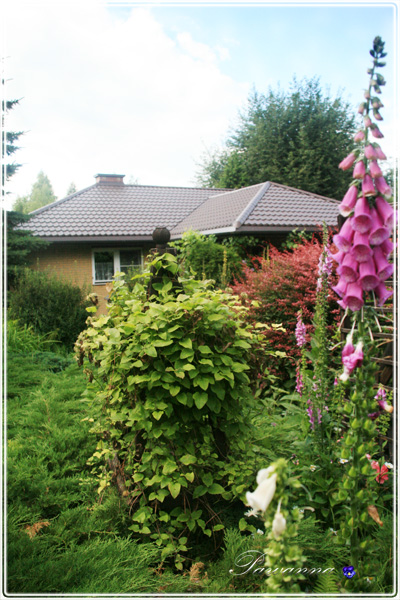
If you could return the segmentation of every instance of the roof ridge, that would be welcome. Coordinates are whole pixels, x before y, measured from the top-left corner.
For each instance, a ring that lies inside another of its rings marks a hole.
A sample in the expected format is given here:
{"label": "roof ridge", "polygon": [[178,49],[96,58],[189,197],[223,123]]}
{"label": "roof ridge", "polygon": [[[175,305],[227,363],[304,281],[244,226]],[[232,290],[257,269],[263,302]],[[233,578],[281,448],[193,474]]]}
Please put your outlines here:
{"label": "roof ridge", "polygon": [[83,193],[92,188],[96,187],[97,184],[92,184],[92,185],[85,188],[67,196],[63,198],[56,200],[49,204],[34,210],[27,214],[34,216],[49,209],[66,201]]}
{"label": "roof ridge", "polygon": [[320,194],[318,194],[290,186],[287,185],[274,182],[271,181],[270,183],[275,186],[282,187],[293,190],[294,191],[306,194],[311,196],[320,198],[336,203],[340,203],[340,201],[336,199],[327,197]]}
{"label": "roof ridge", "polygon": [[[218,190],[235,191],[228,188],[199,187],[183,186],[168,186],[158,185],[136,184],[124,184],[124,187],[140,187],[170,189],[178,189],[201,190],[205,190],[214,191]],[[94,184],[97,185],[99,184]]]}
{"label": "roof ridge", "polygon": [[[255,185],[262,187],[258,191],[250,200],[246,206],[234,222],[233,225],[235,229],[238,229],[246,220],[252,212],[257,204],[267,191],[272,183],[268,181],[263,183]],[[247,186],[250,187],[255,187],[253,186]]]}

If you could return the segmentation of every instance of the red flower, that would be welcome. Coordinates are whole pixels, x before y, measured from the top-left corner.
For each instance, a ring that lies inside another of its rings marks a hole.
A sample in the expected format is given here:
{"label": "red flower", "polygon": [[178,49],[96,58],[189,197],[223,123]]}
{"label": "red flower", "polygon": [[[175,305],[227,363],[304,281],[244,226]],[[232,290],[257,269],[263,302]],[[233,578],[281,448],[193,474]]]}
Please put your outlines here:
{"label": "red flower", "polygon": [[387,476],[388,471],[388,467],[384,464],[381,468],[376,460],[371,462],[371,467],[375,470],[376,470],[378,474],[376,478],[375,477],[376,481],[380,484],[383,484],[387,479],[388,481],[388,474]]}

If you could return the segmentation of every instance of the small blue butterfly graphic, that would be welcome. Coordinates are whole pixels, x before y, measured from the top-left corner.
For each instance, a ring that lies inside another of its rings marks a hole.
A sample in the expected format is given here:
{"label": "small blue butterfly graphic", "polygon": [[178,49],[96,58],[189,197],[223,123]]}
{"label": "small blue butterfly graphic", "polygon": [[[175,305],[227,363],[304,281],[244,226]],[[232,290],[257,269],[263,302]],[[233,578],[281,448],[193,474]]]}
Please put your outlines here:
{"label": "small blue butterfly graphic", "polygon": [[350,579],[355,575],[355,571],[353,566],[347,566],[342,569],[345,576],[349,579]]}

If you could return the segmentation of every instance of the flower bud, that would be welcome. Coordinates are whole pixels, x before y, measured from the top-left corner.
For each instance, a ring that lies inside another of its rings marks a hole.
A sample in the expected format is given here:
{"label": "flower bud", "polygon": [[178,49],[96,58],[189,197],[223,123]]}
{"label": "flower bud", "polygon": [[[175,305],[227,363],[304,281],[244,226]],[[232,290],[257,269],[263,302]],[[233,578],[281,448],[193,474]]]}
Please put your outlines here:
{"label": "flower bud", "polygon": [[356,142],[361,141],[365,139],[365,134],[363,130],[359,130],[355,135],[354,137],[354,141]]}

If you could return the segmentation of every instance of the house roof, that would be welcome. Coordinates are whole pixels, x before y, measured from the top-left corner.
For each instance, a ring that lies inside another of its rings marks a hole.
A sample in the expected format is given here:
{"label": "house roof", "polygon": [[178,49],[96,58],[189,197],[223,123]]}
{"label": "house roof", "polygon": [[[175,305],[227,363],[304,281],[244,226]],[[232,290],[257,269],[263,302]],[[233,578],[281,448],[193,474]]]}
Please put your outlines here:
{"label": "house roof", "polygon": [[299,228],[314,231],[324,220],[328,226],[337,226],[338,201],[272,182],[265,182],[237,190],[129,185],[123,185],[122,176],[98,176],[98,183],[58,201],[32,212],[27,227],[34,234],[51,241],[112,241],[151,240],[153,230],[157,227],[167,227],[173,239],[179,238],[185,230],[194,229],[204,233],[253,232],[284,232]]}

